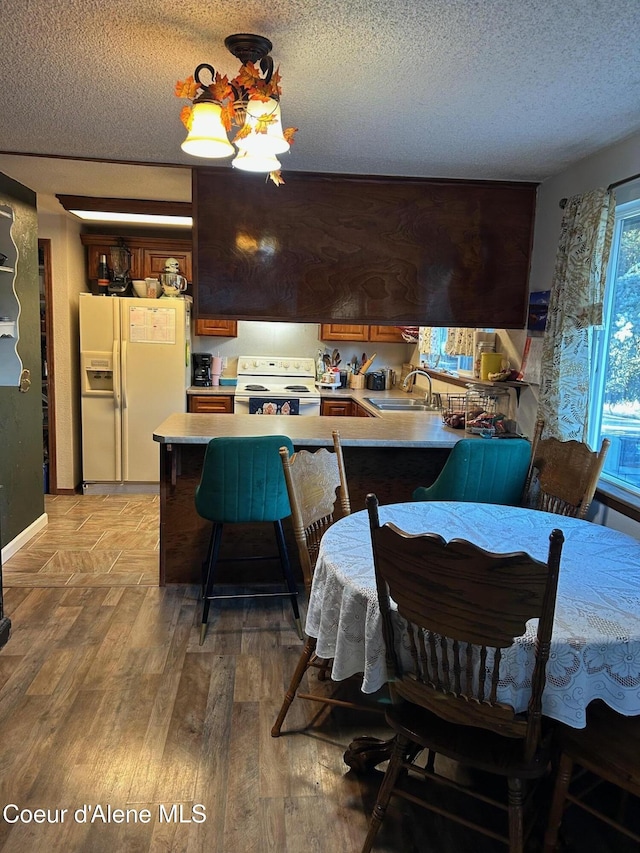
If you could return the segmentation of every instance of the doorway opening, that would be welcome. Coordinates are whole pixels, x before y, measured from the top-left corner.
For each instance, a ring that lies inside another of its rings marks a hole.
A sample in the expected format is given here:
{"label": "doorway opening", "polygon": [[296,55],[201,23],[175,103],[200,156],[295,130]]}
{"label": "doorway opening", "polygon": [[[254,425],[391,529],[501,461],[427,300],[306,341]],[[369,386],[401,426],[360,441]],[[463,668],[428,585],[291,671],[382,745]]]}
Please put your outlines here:
{"label": "doorway opening", "polygon": [[55,396],[52,305],[51,239],[38,239],[38,254],[39,276],[42,390],[43,442],[43,477],[45,494],[55,494],[57,489],[55,425]]}

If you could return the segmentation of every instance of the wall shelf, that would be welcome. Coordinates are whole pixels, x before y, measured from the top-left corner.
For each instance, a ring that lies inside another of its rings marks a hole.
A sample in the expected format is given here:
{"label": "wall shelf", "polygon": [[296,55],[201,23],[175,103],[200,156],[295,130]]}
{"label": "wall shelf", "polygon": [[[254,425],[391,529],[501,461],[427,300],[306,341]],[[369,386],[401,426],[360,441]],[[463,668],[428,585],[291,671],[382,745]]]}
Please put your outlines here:
{"label": "wall shelf", "polygon": [[0,386],[19,386],[22,369],[22,363],[18,353],[20,305],[15,288],[16,269],[18,261],[18,251],[12,236],[12,230],[14,215],[11,207],[4,205],[0,207],[0,249],[7,257],[7,264],[0,267],[0,300]]}
{"label": "wall shelf", "polygon": [[465,377],[427,368],[423,368],[431,378],[457,386],[462,387],[466,387],[470,384],[486,387],[507,388],[512,388],[516,390],[516,394],[517,402],[519,403],[521,389],[529,387],[529,383],[522,381],[496,381],[482,380],[471,377]]}
{"label": "wall shelf", "polygon": [[421,368],[433,378],[463,387],[469,384],[479,385],[492,387],[504,387],[521,388],[530,386],[528,382],[520,381],[493,381],[477,379],[473,377],[456,375],[428,368]]}
{"label": "wall shelf", "polygon": [[3,317],[0,317],[0,339],[12,338],[16,338],[16,324],[14,320],[8,319],[5,320]]}

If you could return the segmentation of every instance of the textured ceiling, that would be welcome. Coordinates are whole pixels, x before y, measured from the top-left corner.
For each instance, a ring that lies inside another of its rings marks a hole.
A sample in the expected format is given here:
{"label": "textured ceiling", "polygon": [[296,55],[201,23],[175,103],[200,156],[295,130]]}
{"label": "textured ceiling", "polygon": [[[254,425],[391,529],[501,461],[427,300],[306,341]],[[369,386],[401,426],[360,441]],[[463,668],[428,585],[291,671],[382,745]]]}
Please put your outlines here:
{"label": "textured ceiling", "polygon": [[185,135],[178,115],[185,102],[174,96],[175,81],[187,77],[201,61],[233,77],[239,62],[224,48],[224,37],[234,32],[254,32],[269,37],[283,80],[283,123],[300,128],[294,146],[282,159],[285,181],[287,170],[539,181],[596,150],[640,130],[640,76],[638,60],[640,0],[271,0],[267,3],[250,0],[156,0],[149,4],[120,0],[59,0],[49,4],[23,0],[3,0],[0,66],[3,91],[0,138],[0,169],[38,191],[155,198],[189,198],[189,169],[94,168],[90,165],[3,156],[2,151],[188,167],[210,162],[183,154],[179,145]]}

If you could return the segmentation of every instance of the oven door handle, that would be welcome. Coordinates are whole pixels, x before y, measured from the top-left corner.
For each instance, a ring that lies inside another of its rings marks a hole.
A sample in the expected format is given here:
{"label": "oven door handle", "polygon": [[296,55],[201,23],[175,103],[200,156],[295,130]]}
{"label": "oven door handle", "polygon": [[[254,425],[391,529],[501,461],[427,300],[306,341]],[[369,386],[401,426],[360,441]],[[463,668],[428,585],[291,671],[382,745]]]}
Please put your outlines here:
{"label": "oven door handle", "polygon": [[[320,398],[316,397],[310,398],[306,397],[302,398],[275,398],[260,398],[274,403],[289,401],[298,403],[298,415],[307,416],[318,416],[320,413]],[[236,394],[234,398],[234,412],[237,414],[252,414],[251,410],[250,400],[255,402],[256,398]],[[253,414],[258,414],[254,411]]]}

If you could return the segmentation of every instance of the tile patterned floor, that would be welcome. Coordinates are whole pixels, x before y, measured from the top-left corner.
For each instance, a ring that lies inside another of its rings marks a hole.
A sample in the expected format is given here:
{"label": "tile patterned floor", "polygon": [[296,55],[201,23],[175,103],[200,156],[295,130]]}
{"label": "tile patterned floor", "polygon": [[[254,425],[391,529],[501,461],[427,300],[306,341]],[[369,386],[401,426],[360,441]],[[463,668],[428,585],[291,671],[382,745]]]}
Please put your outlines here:
{"label": "tile patterned floor", "polygon": [[45,496],[45,510],[48,515],[48,526],[3,565],[4,587],[95,587],[118,586],[157,586],[159,550],[159,496],[150,494],[135,495]]}

